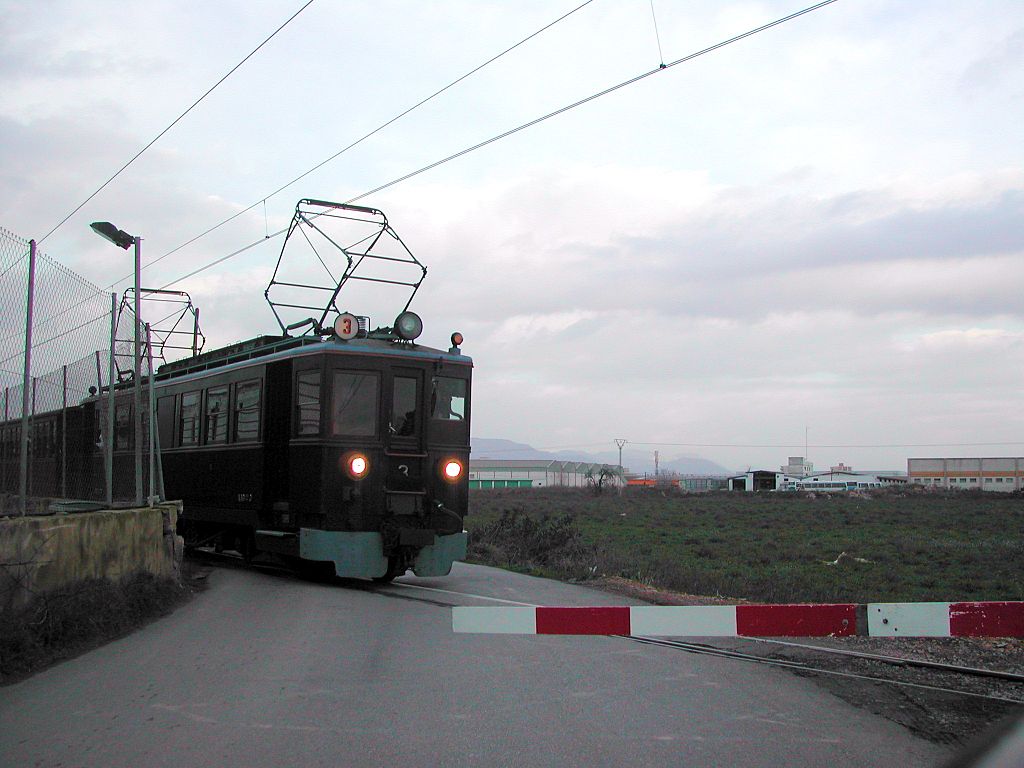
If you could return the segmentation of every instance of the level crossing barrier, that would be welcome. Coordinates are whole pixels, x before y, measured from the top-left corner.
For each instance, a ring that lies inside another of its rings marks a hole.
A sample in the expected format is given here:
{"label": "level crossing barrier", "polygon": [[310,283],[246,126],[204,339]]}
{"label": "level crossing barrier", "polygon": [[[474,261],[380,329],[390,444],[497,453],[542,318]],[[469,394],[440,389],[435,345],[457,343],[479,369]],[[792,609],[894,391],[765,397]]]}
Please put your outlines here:
{"label": "level crossing barrier", "polygon": [[857,635],[879,637],[1024,637],[1024,602],[933,602],[911,603],[821,604],[699,606],[632,606],[556,607],[545,606],[499,607],[458,606],[452,609],[453,630],[457,633],[578,635],[616,635],[694,637],[836,637]]}

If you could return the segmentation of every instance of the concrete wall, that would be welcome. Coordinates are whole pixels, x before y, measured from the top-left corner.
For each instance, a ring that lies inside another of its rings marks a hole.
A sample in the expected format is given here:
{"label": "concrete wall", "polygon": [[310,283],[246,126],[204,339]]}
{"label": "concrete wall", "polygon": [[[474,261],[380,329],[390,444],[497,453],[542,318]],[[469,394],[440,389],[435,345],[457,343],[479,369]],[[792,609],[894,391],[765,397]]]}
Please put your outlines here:
{"label": "concrete wall", "polygon": [[31,517],[0,519],[0,607],[21,605],[33,594],[61,588],[87,578],[106,578],[114,580],[138,571],[146,571],[161,576],[176,577],[182,551],[180,539],[174,533],[180,504],[171,502],[156,507]]}

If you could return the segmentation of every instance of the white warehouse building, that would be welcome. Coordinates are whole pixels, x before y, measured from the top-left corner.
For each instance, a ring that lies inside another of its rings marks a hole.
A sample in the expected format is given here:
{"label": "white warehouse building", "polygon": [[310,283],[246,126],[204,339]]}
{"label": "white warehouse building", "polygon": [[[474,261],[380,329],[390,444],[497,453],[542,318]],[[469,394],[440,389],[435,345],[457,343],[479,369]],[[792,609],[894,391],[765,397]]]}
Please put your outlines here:
{"label": "white warehouse building", "polygon": [[980,489],[985,491],[1010,492],[1021,489],[1024,484],[1024,457],[980,457],[976,458],[909,458],[907,469],[908,478],[911,483],[928,487],[935,487],[959,489]]}
{"label": "white warehouse building", "polygon": [[469,474],[469,488],[554,487],[586,487],[590,482],[588,474],[596,480],[602,469],[610,470],[614,475],[607,483],[614,485],[620,483],[617,466],[587,462],[560,461],[543,459],[536,460],[470,459]]}

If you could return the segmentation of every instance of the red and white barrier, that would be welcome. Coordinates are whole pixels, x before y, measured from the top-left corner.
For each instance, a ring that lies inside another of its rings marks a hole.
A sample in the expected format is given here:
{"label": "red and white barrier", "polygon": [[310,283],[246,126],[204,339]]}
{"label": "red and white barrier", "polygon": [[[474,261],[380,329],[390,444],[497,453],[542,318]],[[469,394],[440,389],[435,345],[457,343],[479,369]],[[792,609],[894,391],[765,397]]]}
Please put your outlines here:
{"label": "red and white barrier", "polygon": [[867,605],[867,631],[863,633],[871,636],[950,637],[1024,637],[1024,602],[932,602],[928,603],[876,603]]}
{"label": "red and white barrier", "polygon": [[897,637],[936,637],[951,636],[1024,637],[1024,602],[956,603],[795,604],[791,605],[551,607],[453,607],[453,631],[460,633],[668,636],[675,637],[816,637],[862,635]]}

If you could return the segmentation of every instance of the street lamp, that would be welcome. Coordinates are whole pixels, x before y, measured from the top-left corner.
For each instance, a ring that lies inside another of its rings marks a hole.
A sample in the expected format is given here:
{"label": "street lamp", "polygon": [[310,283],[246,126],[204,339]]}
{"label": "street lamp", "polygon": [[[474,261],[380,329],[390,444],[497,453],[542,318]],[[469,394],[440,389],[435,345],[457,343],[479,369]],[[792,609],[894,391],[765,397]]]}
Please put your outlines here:
{"label": "street lamp", "polygon": [[[105,239],[126,250],[134,244],[135,267],[134,272],[135,302],[134,313],[135,317],[134,328],[134,368],[133,372],[134,384],[135,435],[135,477],[136,505],[141,507],[143,495],[142,474],[142,432],[141,409],[141,337],[140,333],[141,259],[141,237],[131,235],[109,222],[93,222],[90,226],[98,234]],[[113,433],[109,437],[113,441]],[[112,357],[115,350],[111,349]],[[151,423],[149,428],[156,426]]]}

